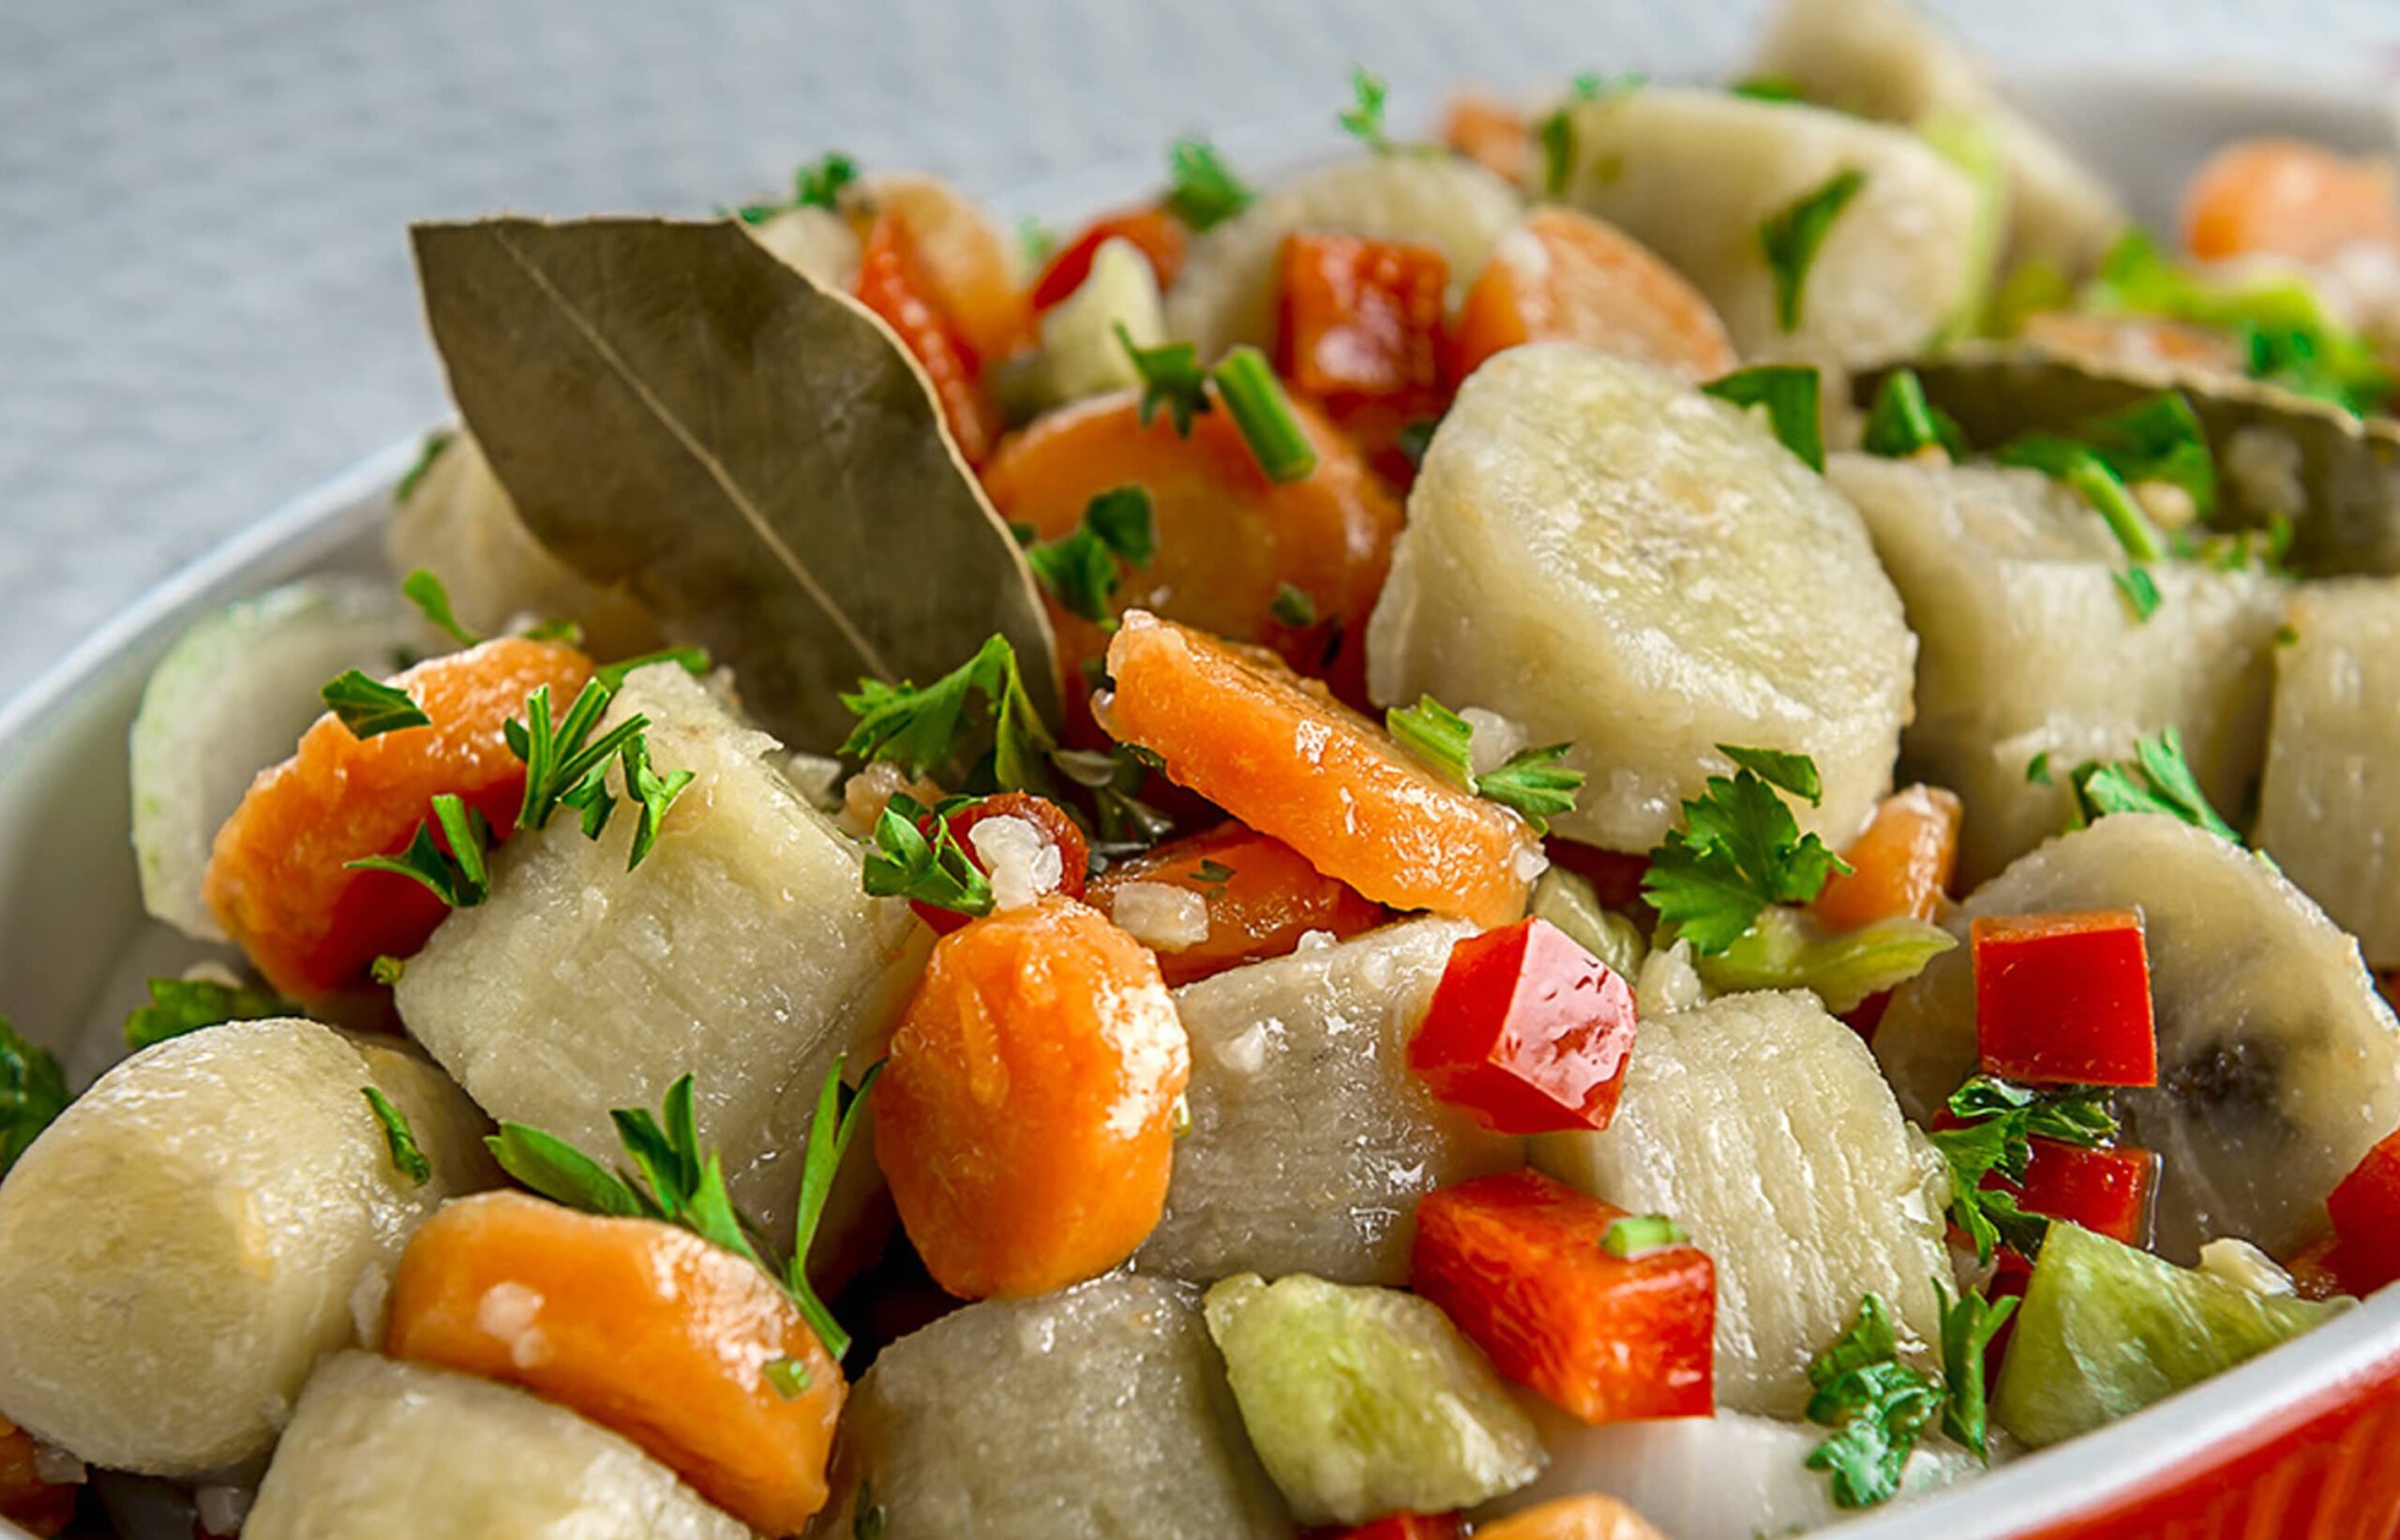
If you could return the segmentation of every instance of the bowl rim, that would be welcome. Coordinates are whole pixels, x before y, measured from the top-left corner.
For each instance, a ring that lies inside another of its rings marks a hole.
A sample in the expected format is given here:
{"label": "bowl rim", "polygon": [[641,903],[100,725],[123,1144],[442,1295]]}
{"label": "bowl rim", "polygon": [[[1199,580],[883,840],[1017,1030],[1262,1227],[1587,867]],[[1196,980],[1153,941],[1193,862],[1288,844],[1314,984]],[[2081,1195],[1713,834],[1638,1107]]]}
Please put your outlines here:
{"label": "bowl rim", "polygon": [[[1940,1523],[1946,1540],[1997,1540],[2106,1515],[2111,1506],[2262,1446],[2346,1404],[2400,1368],[2400,1287],[2393,1287],[2296,1339],[2152,1406],[2048,1449],[2028,1452],[1971,1480],[1812,1531],[1851,1540],[1894,1540]],[[305,571],[357,541],[385,511],[391,487],[422,452],[423,431],[368,455],[324,481],[290,498],[152,585],[0,702],[0,776],[5,776],[86,691],[212,607],[257,591],[278,572]],[[2223,109],[2281,114],[2351,113],[2400,127],[2400,98],[2361,80],[2304,83],[2237,65],[2189,69],[2106,63],[1999,69],[2007,97],[2044,118],[2044,104],[2103,97],[2126,116],[2140,117],[2145,103],[2191,105],[2197,97],[2217,97]],[[1156,155],[1111,157],[1064,173],[1031,180],[986,201],[1000,215],[1087,215],[1155,182]],[[1346,141],[1315,116],[1247,125],[1211,136],[1228,154],[1282,173]],[[0,1537],[24,1533],[0,1519]]]}

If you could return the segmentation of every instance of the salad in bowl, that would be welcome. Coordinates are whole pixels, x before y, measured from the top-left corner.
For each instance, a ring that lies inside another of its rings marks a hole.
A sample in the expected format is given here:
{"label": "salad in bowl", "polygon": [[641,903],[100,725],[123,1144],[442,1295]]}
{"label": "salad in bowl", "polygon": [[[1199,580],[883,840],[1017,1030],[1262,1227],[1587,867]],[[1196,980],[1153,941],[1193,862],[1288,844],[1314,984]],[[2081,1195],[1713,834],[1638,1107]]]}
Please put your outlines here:
{"label": "salad in bowl", "polygon": [[131,830],[144,908],[212,955],[149,984],[118,1061],[80,1090],[29,1030],[0,1029],[0,1515],[29,1532],[346,1536],[1700,1540],[1808,1531],[2037,1459],[2336,1322],[2400,1276],[2400,203],[2390,165],[2286,139],[2217,148],[2156,233],[1898,0],[1789,0],[1741,78],[1718,88],[1588,73],[1520,99],[1464,94],[1423,143],[1388,123],[1381,82],[1354,73],[1347,153],[1270,177],[1192,138],[1171,147],[1165,190],[1071,234],[1005,231],[947,183],[824,155],[779,196],[709,219],[483,217],[412,232],[426,313],[458,412],[389,493],[386,577],[308,576],[202,619],[159,661],[130,732]]}

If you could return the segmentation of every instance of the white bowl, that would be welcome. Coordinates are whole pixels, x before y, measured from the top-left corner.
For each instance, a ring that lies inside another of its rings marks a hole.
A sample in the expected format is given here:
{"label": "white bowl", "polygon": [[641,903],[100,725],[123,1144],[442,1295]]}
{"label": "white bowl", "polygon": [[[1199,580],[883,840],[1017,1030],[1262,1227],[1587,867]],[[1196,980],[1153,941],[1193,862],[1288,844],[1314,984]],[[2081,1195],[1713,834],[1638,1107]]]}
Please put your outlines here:
{"label": "white bowl", "polygon": [[[378,536],[388,488],[415,456],[414,442],[391,446],[287,505],[147,593],[0,710],[0,1009],[31,1038],[59,1052],[80,1084],[121,1054],[121,1025],[148,979],[209,953],[143,915],[129,843],[126,736],[150,668],[186,626],[230,601],[312,573],[381,570]],[[1855,1540],[1939,1533],[1945,1540],[1985,1540],[2048,1533],[2134,1494],[2206,1471],[2400,1374],[2400,1287],[2301,1339],[2113,1427],[2014,1463],[1961,1488],[1820,1532]],[[2154,228],[2170,228],[2176,190],[2214,145],[2249,133],[2286,132],[2357,150],[2391,148],[2392,121],[2383,100],[2362,90],[2304,89],[2286,83],[2096,68],[2046,73],[2012,81],[2015,97],[2130,195],[2136,214]],[[1061,225],[1140,196],[1156,182],[1156,158],[1107,164],[993,201],[1005,216],[1039,215]],[[1326,125],[1272,124],[1218,136],[1238,164],[1283,165],[1341,142]],[[2356,1533],[2382,1533],[2392,1516],[2359,1514]],[[2286,1533],[2272,1521],[2244,1533]]]}

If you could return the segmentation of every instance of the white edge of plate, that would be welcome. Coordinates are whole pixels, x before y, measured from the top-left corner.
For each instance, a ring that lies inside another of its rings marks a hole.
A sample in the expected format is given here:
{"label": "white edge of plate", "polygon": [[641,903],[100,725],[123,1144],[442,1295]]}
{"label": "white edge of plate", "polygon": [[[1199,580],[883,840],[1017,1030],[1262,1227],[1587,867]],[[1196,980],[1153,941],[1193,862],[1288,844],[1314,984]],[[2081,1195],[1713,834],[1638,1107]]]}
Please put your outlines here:
{"label": "white edge of plate", "polygon": [[[1996,1540],[2078,1517],[2206,1460],[2216,1446],[2302,1423],[2400,1349],[2400,1288],[2393,1288],[2292,1343],[2112,1425],[2048,1450],[2024,1456],[1965,1485],[1814,1532],[1852,1540],[1884,1540],[1938,1531],[1947,1540]],[[328,562],[367,535],[393,484],[419,452],[417,436],[372,454],[324,484],[293,499],[150,589],[0,706],[0,786],[21,770],[83,698],[133,661],[149,662],[186,626],[211,608]],[[2038,119],[2063,129],[2099,115],[2157,125],[2201,112],[2221,121],[2215,137],[2252,130],[2228,118],[2316,134],[2355,149],[2389,147],[2392,122],[2386,95],[2360,86],[2311,87],[2237,74],[2177,74],[2095,66],[2021,72],[2009,77],[2010,96]],[[989,202],[1002,215],[1073,216],[1133,195],[1155,178],[1155,157],[1119,158],[1023,186]],[[1286,167],[1343,143],[1341,134],[1314,120],[1247,126],[1214,137],[1236,159]],[[2194,157],[2207,147],[2177,135],[2168,153]],[[0,1536],[24,1533],[0,1520]]]}

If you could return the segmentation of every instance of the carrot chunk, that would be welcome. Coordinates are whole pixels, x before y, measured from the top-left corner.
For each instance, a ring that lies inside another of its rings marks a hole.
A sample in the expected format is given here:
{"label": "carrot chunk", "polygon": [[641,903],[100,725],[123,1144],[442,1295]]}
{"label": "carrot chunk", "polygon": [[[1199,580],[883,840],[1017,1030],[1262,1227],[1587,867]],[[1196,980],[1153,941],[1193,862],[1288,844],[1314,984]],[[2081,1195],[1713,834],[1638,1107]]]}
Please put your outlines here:
{"label": "carrot chunk", "polygon": [[[1140,486],[1149,495],[1157,549],[1149,561],[1122,574],[1111,608],[1145,608],[1232,638],[1273,646],[1297,670],[1328,677],[1346,699],[1364,700],[1364,631],[1388,571],[1403,514],[1355,448],[1305,399],[1291,404],[1318,458],[1311,474],[1282,485],[1268,479],[1228,412],[1215,410],[1195,418],[1190,439],[1180,438],[1164,412],[1144,426],[1134,396],[1099,396],[1046,415],[1004,444],[984,471],[984,485],[998,513],[1048,541],[1072,533],[1095,496],[1125,486]],[[1052,604],[1063,673],[1070,683],[1096,679],[1109,632]],[[1094,742],[1088,720],[1070,719],[1070,741]],[[1296,614],[1294,593],[1305,602],[1305,615]]]}
{"label": "carrot chunk", "polygon": [[1635,1039],[1635,1002],[1628,983],[1547,920],[1531,919],[1456,942],[1424,1019],[1407,1048],[1409,1067],[1442,1100],[1462,1108],[1486,1129],[1511,1135],[1605,1129],[1612,1118]]}
{"label": "carrot chunk", "polygon": [[915,252],[908,224],[894,213],[877,215],[864,242],[855,290],[857,299],[889,325],[924,370],[959,452],[970,466],[982,464],[989,456],[1000,430],[998,410],[980,380],[981,360],[955,322],[932,296],[931,282]]}
{"label": "carrot chunk", "polygon": [[1152,206],[1120,211],[1096,219],[1051,258],[1030,290],[1030,303],[1036,311],[1045,310],[1066,300],[1086,281],[1098,248],[1109,239],[1126,239],[1148,260],[1162,290],[1172,284],[1181,268],[1189,247],[1189,232],[1179,219],[1161,207]]}
{"label": "carrot chunk", "polygon": [[400,852],[426,819],[434,794],[458,794],[503,838],[512,827],[524,785],[524,767],[504,743],[502,724],[525,711],[527,695],[546,683],[561,710],[591,676],[592,662],[571,648],[517,638],[501,638],[419,665],[394,679],[431,722],[361,740],[329,712],[307,731],[292,758],[262,773],[216,837],[202,895],[221,924],[279,992],[301,999],[315,998],[357,979],[377,955],[411,956],[449,912],[438,899],[402,875],[346,869],[349,860]]}
{"label": "carrot chunk", "polygon": [[[1072,899],[1083,899],[1088,875],[1088,850],[1083,832],[1064,808],[1046,798],[1012,791],[989,796],[952,811],[945,818],[950,833],[979,870],[990,876],[990,869],[972,841],[974,827],[995,817],[1014,817],[1031,826],[1046,844],[1058,852],[1060,864],[1058,891]],[[945,934],[967,924],[971,917],[912,899],[910,907],[936,934]],[[920,831],[930,838],[937,815],[927,814],[920,822]]]}
{"label": "carrot chunk", "polygon": [[826,1462],[847,1389],[843,1375],[781,1288],[754,1263],[667,1222],[586,1215],[521,1193],[495,1192],[449,1203],[412,1236],[394,1279],[386,1353],[519,1385],[623,1435],[678,1472],[698,1492],[767,1534],[797,1533],[827,1499]]}
{"label": "carrot chunk", "polygon": [[1162,756],[1167,776],[1296,849],[1318,870],[1396,909],[1432,911],[1495,927],[1521,917],[1539,852],[1533,831],[1518,815],[1446,782],[1399,747],[1386,733],[1264,656],[1138,610],[1128,612],[1107,655],[1115,692],[1095,709],[1113,736]]}
{"label": "carrot chunk", "polygon": [[1419,1202],[1410,1286],[1444,1309],[1504,1374],[1531,1387],[1587,1424],[1652,1417],[1707,1416],[1713,1412],[1715,1272],[1708,1255],[1686,1242],[1614,1255],[1607,1243],[1612,1227],[1633,1217],[1530,1169],[1476,1179],[1434,1191]]}
{"label": "carrot chunk", "polygon": [[1584,1494],[1550,1501],[1477,1528],[1477,1540],[1667,1540],[1661,1533],[1633,1510],[1612,1497],[1598,1494]]}
{"label": "carrot chunk", "polygon": [[36,1443],[31,1434],[0,1416],[0,1518],[45,1540],[61,1533],[73,1518],[80,1489],[76,1485],[45,1481],[40,1475]]}
{"label": "carrot chunk", "polygon": [[1451,99],[1444,117],[1440,138],[1449,148],[1510,183],[1519,183],[1531,163],[1532,130],[1523,113],[1501,98],[1478,92],[1462,92]]}
{"label": "carrot chunk", "polygon": [[1950,883],[1963,809],[1955,792],[1917,784],[1882,800],[1867,829],[1842,853],[1852,871],[1832,876],[1814,902],[1814,916],[1829,931],[1843,932],[1894,917],[1932,920]]}
{"label": "carrot chunk", "polygon": [[2400,1278],[2400,1130],[2379,1141],[2326,1200],[2339,1247],[2335,1252],[2340,1277],[2353,1292],[2364,1293]]}
{"label": "carrot chunk", "polygon": [[1976,1023],[1982,1067],[1990,1073],[2031,1084],[2153,1085],[2157,1083],[2156,1044],[2145,940],[2139,914],[2131,910],[1975,919],[1971,934],[1976,999]]}
{"label": "carrot chunk", "polygon": [[1322,398],[1349,394],[1386,396],[1433,390],[1439,383],[1439,347],[1448,271],[1447,257],[1434,246],[1345,235],[1298,232],[1285,236],[1280,250],[1278,369],[1296,389]]}
{"label": "carrot chunk", "polygon": [[1719,318],[1698,291],[1657,255],[1613,227],[1576,210],[1546,206],[1533,212],[1497,242],[1462,303],[1456,326],[1453,379],[1462,379],[1497,352],[1532,341],[1568,341],[1658,367],[1695,381],[1717,378],[1739,363]]}
{"label": "carrot chunk", "polygon": [[1212,830],[1164,844],[1140,856],[1114,864],[1090,885],[1090,901],[1105,910],[1117,890],[1133,882],[1164,884],[1202,894],[1208,906],[1208,936],[1181,949],[1157,954],[1162,975],[1170,986],[1178,986],[1241,964],[1291,953],[1304,934],[1321,931],[1340,940],[1373,928],[1386,920],[1386,911],[1343,883],[1324,875],[1284,843],[1231,822]]}
{"label": "carrot chunk", "polygon": [[942,938],[896,1030],[876,1103],[876,1150],[908,1233],[935,1280],[951,1293],[968,1299],[1036,1295],[1099,1275],[1132,1255],[1162,1217],[1171,1164],[1175,1106],[1189,1078],[1189,1044],[1150,951],[1087,905],[1055,894],[1025,907],[992,913]]}
{"label": "carrot chunk", "polygon": [[2400,211],[2391,162],[2381,157],[2352,159],[2316,144],[2288,138],[2242,141],[2220,149],[2187,184],[2182,209],[2186,243],[2193,255],[2206,261],[2266,254],[2306,262],[2320,262],[2356,242],[2400,242]]}

